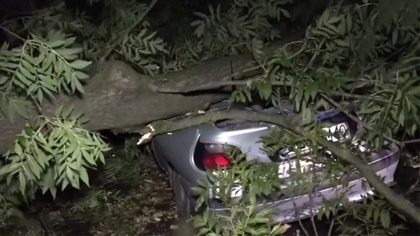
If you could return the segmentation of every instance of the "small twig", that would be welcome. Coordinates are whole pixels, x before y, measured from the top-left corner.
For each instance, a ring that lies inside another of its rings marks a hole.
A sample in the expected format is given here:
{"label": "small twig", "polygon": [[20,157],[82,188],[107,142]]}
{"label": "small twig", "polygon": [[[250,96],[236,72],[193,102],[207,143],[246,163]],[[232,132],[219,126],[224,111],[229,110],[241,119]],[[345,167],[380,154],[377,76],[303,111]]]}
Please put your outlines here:
{"label": "small twig", "polygon": [[[385,116],[384,114],[381,124],[380,123],[379,127],[382,128],[384,124],[386,119],[385,119],[388,115],[392,105],[393,105],[394,102],[397,97],[398,84],[396,84],[392,94],[391,100],[389,104],[387,104],[385,112]],[[397,70],[396,79],[398,83],[399,76],[399,72]]]}
{"label": "small twig", "polygon": [[300,227],[303,232],[304,232],[305,236],[310,236],[307,230],[303,224],[301,219],[299,218],[298,222]]}
{"label": "small twig", "polygon": [[138,19],[129,27],[122,33],[120,35],[114,42],[112,45],[107,48],[105,52],[100,59],[101,62],[106,60],[106,59],[118,45],[123,39],[126,35],[127,35],[141,23],[148,13],[154,6],[157,2],[159,0],[152,0],[148,7]]}
{"label": "small twig", "polygon": [[[330,94],[336,96],[341,96],[349,98],[352,98],[360,100],[369,100],[384,103],[388,104],[390,103],[389,100],[384,99],[374,96],[368,96],[355,94],[342,92],[337,92],[331,91]],[[393,105],[398,105],[398,103],[394,101]]]}
{"label": "small twig", "polygon": [[42,109],[41,103],[40,105],[34,96],[33,95],[33,94],[30,94],[30,99],[31,97],[32,101],[35,105],[36,109],[39,114],[40,115],[42,115],[43,114]]}
{"label": "small twig", "polygon": [[315,60],[319,54],[319,53],[321,49],[320,49],[323,45],[325,43],[325,39],[323,39],[318,46],[315,52],[311,58],[309,62],[303,71],[304,72],[305,72],[310,68],[312,68],[312,66]]}
{"label": "small twig", "polygon": [[8,33],[9,34],[24,42],[26,41],[25,39],[15,33],[4,27],[0,25],[0,29],[2,29]]}
{"label": "small twig", "polygon": [[314,216],[311,216],[310,220],[312,225],[313,231],[314,229],[315,236],[319,236],[318,232],[314,218]]}
{"label": "small twig", "polygon": [[331,219],[333,220],[330,222],[330,224],[327,236],[331,236],[332,234],[333,227],[334,225],[335,219]]}
{"label": "small twig", "polygon": [[[300,228],[303,232],[305,236],[310,236],[307,230],[303,224],[302,221],[302,220],[299,216],[298,221],[298,223]],[[295,211],[296,216],[298,216],[299,212],[299,210],[297,209],[295,201],[293,201],[293,207]],[[292,194],[292,198],[295,198],[296,197],[294,193]]]}
{"label": "small twig", "polygon": [[315,236],[319,236],[318,233],[318,232],[315,221],[314,220],[315,214],[314,216],[313,207],[313,194],[314,194],[312,190],[310,194],[309,195],[311,208],[310,206],[310,212],[311,216],[310,218],[311,224],[315,234]]}
{"label": "small twig", "polygon": [[405,144],[420,143],[420,139],[412,139],[414,140],[401,141],[401,143]]}
{"label": "small twig", "polygon": [[293,43],[302,43],[302,44],[301,48],[289,57],[289,61],[290,60],[294,58],[300,54],[304,51],[305,51],[306,47],[305,49],[307,42],[307,40],[303,40],[305,41],[298,41],[287,44],[282,48],[285,48],[289,46]]}

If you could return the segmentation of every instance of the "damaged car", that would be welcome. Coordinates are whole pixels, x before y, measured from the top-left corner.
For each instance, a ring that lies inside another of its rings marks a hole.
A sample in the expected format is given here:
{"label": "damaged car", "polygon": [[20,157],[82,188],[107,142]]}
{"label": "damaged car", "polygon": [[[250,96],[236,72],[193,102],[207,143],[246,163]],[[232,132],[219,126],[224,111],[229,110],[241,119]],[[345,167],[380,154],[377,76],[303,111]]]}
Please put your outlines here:
{"label": "damaged car", "polygon": [[[219,168],[230,168],[233,164],[224,150],[225,145],[237,148],[246,155],[246,159],[250,161],[255,160],[265,163],[277,162],[278,168],[278,177],[287,181],[290,177],[289,170],[301,162],[294,150],[283,149],[277,158],[273,158],[266,153],[262,151],[263,145],[260,141],[263,136],[269,134],[274,125],[262,122],[252,122],[245,120],[227,120],[214,123],[210,123],[188,128],[167,134],[158,135],[152,141],[152,148],[155,159],[159,166],[169,174],[170,182],[173,187],[178,215],[180,220],[185,220],[196,213],[194,210],[197,194],[191,189],[197,185],[198,180],[208,180],[207,171],[215,171]],[[364,153],[368,159],[368,163],[374,172],[381,177],[386,184],[393,184],[394,176],[399,160],[400,152],[397,146],[391,143],[384,145],[380,151],[371,151],[368,146],[357,138],[358,124],[344,113],[331,109],[317,114],[317,122],[327,124],[323,129],[328,132],[339,135],[326,135],[326,139],[331,142],[345,142],[356,145],[360,152]],[[290,196],[278,194],[276,198],[258,202],[258,208],[262,208],[268,205],[273,207],[272,217],[274,221],[285,223],[307,218],[320,209],[325,201],[337,199],[339,193],[345,190],[340,185],[324,183],[318,186],[313,194],[305,193],[295,196]],[[238,109],[246,109],[261,112],[275,113],[280,116],[286,116],[296,113],[292,101],[284,100],[280,108],[266,108],[260,105],[248,106],[237,104],[232,104],[225,101],[212,106],[209,110]],[[359,202],[372,193],[372,189],[366,187],[365,180],[357,174],[349,176],[347,180],[348,184],[344,197],[350,202]],[[222,213],[229,211],[220,201],[217,196],[211,196],[207,206],[212,212],[224,214]],[[306,146],[302,146],[299,153],[312,157]],[[241,191],[232,191],[232,197],[237,197],[241,195]],[[326,151],[325,158],[331,158],[330,152]]]}

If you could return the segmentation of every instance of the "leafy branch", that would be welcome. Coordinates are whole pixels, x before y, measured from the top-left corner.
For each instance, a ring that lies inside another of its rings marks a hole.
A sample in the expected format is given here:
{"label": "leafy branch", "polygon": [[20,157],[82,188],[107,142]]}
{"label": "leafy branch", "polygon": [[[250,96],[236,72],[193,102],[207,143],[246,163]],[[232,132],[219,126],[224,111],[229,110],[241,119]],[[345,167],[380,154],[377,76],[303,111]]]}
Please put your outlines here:
{"label": "leafy branch", "polygon": [[[45,39],[32,35],[32,39],[27,39],[21,47],[9,50],[7,44],[3,45],[0,51],[0,73],[1,79],[0,83],[5,93],[13,93],[20,96],[27,96],[40,108],[46,95],[50,99],[54,99],[56,94],[60,93],[62,89],[71,94],[77,92],[83,94],[83,89],[82,82],[90,77],[83,71],[91,63],[77,58],[82,51],[82,48],[72,47],[77,37],[69,37],[62,33],[55,31],[50,31],[47,35]],[[3,109],[4,112],[9,109]]]}
{"label": "leafy branch", "polygon": [[0,176],[6,177],[10,186],[10,190],[13,194],[14,189],[12,180],[16,179],[19,185],[19,192],[25,196],[29,192],[33,192],[33,189],[41,188],[44,193],[49,190],[54,197],[56,194],[56,185],[61,185],[61,190],[65,189],[69,185],[78,189],[80,188],[80,180],[89,186],[89,181],[87,170],[95,167],[97,162],[105,163],[104,154],[109,149],[102,139],[96,134],[80,128],[81,115],[72,113],[73,109],[59,109],[56,113],[56,118],[48,118],[44,116],[40,116],[35,120],[34,124],[28,124],[15,142],[12,147],[5,155],[5,163],[0,168]]}
{"label": "leafy branch", "polygon": [[128,36],[144,19],[157,2],[159,0],[152,0],[148,7],[143,13],[140,17],[138,17],[136,21],[129,27],[116,38],[111,45],[107,48],[106,49],[103,54],[100,58],[99,60],[100,62],[104,62],[113,51],[121,42],[124,38]]}

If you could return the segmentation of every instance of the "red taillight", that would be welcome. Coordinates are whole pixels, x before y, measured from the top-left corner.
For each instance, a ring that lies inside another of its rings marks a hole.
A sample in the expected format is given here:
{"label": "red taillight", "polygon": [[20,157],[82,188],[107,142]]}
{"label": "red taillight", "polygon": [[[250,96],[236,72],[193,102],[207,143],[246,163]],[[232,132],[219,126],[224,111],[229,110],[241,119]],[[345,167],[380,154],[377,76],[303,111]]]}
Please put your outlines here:
{"label": "red taillight", "polygon": [[231,163],[229,159],[225,154],[221,153],[207,153],[203,160],[204,166],[208,169],[212,169],[212,170],[220,168],[227,168],[231,166]]}

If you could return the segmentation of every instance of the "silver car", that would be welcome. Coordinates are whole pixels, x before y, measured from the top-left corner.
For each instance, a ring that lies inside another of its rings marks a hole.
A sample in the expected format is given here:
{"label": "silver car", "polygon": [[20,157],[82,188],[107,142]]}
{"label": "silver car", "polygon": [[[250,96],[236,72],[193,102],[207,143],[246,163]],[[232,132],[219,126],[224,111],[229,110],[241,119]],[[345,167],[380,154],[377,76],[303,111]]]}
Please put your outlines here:
{"label": "silver car", "polygon": [[[225,144],[238,148],[247,155],[247,160],[253,160],[257,159],[262,162],[271,162],[275,161],[262,151],[262,144],[259,139],[264,135],[268,134],[272,125],[260,122],[251,122],[243,120],[229,120],[212,124],[206,124],[155,137],[152,141],[152,148],[157,164],[170,175],[170,182],[173,187],[179,219],[184,220],[195,214],[194,209],[197,196],[190,188],[196,186],[198,179],[207,180],[206,169],[211,169],[217,167],[229,166],[230,162],[221,149]],[[327,200],[334,200],[344,188],[333,186],[327,184],[318,189],[313,195],[305,194],[299,196],[289,197],[285,196],[270,200],[269,204],[274,208],[273,219],[278,222],[290,222],[309,217],[321,207],[323,202]],[[395,173],[399,160],[400,150],[394,145],[388,144],[380,151],[372,152],[366,147],[359,145],[360,150],[368,154],[370,166],[383,180],[387,184],[393,183]],[[357,124],[345,115],[334,110],[330,110],[319,114],[318,122],[326,122],[333,125],[326,128],[333,132],[340,131],[340,136],[333,135],[327,137],[330,141],[337,142],[351,141],[357,129]],[[289,115],[294,113],[293,105],[286,100],[279,109],[271,108],[265,109],[260,106],[247,107],[238,104],[234,105],[223,102],[214,106],[209,110],[232,109],[251,109],[263,112],[273,112],[279,115]],[[345,197],[351,202],[360,201],[369,194],[373,191],[365,186],[364,179],[355,174],[349,182]],[[279,167],[279,178],[288,178],[290,167],[296,165],[296,159],[288,158],[294,154],[286,149],[277,160]],[[224,207],[217,198],[213,197],[207,205],[213,212],[224,214],[229,210]],[[266,207],[267,203],[260,202],[259,208]],[[231,197],[237,196],[239,191],[235,191]]]}

